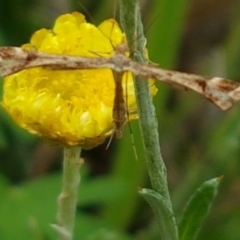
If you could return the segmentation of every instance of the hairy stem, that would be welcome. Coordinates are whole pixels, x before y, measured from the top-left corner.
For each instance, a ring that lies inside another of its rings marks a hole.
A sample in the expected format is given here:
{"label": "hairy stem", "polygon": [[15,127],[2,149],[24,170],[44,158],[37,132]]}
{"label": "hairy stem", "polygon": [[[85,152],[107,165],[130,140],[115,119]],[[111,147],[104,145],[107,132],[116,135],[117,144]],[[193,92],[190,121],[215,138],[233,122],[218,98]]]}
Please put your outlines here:
{"label": "hairy stem", "polygon": [[[153,204],[151,205],[155,213],[160,227],[162,239],[168,240],[169,239],[173,240],[178,239],[177,227],[172,208],[172,205],[168,189],[166,168],[162,156],[159,142],[158,125],[155,110],[149,88],[149,83],[138,77],[135,77],[135,86],[136,98],[138,105],[139,120],[148,168],[150,178],[153,189],[159,197],[158,204]],[[145,45],[146,41],[144,36],[143,25],[142,25],[138,0],[120,0],[120,14],[121,24],[126,35],[130,54],[135,62],[145,62]],[[151,199],[149,195],[147,199]],[[160,203],[161,207],[157,207]]]}
{"label": "hairy stem", "polygon": [[63,175],[62,190],[58,198],[58,205],[57,220],[58,224],[57,229],[59,233],[59,240],[71,240],[73,237],[73,230],[74,226],[75,214],[77,202],[77,193],[80,181],[80,168],[81,164],[80,157],[81,147],[70,147],[68,148],[64,148],[63,171]]}

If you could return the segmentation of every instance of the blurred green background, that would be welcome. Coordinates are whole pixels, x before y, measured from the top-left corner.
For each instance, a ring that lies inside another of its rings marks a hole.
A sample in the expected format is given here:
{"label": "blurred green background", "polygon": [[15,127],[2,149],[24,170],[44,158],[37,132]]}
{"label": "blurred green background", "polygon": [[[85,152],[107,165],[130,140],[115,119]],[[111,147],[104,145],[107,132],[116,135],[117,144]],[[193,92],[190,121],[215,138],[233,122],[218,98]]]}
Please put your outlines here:
{"label": "blurred green background", "polygon": [[[239,104],[227,112],[222,112],[202,97],[190,92],[180,90],[157,83],[159,90],[154,100],[158,117],[161,148],[168,172],[169,186],[176,216],[180,215],[189,197],[204,180],[224,175],[220,190],[198,239],[240,240],[240,133],[240,108]],[[141,5],[143,21],[146,29],[147,44],[150,59],[162,67],[205,75],[223,76],[238,81],[240,77],[240,19],[239,14],[240,0],[142,0]],[[81,187],[79,193],[79,201],[75,231],[75,239],[99,239],[112,240],[119,239],[156,240],[158,231],[151,209],[137,194],[138,187],[148,187],[149,184],[137,121],[131,124],[139,160],[135,158],[128,127],[126,126],[123,139],[113,141],[108,150],[105,144],[90,151],[83,151],[85,162]],[[16,126],[1,108],[0,111],[0,239],[36,240],[55,239],[56,235],[48,224],[55,223],[56,200],[61,188],[61,164],[62,152],[61,148],[50,146]],[[86,0],[31,0],[0,0],[0,46],[13,45],[18,46],[29,41],[31,34],[41,27],[50,28],[53,24],[56,17],[66,12],[81,11],[91,23],[98,24],[108,18],[118,18],[117,5],[115,1],[109,0],[90,1]]]}

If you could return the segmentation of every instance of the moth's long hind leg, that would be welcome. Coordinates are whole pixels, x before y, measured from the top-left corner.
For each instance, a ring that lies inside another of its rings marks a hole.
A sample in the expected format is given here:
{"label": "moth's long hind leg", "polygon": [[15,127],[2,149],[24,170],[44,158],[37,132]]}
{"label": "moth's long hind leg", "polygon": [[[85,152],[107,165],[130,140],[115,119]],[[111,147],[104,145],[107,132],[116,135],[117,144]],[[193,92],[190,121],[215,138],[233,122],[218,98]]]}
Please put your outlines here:
{"label": "moth's long hind leg", "polygon": [[131,139],[131,143],[133,148],[135,158],[138,162],[139,159],[138,156],[135,142],[132,128],[130,118],[130,112],[128,108],[129,104],[128,97],[128,78],[129,72],[125,73],[127,74],[126,78],[125,87],[125,103],[126,107],[127,121],[128,126]]}

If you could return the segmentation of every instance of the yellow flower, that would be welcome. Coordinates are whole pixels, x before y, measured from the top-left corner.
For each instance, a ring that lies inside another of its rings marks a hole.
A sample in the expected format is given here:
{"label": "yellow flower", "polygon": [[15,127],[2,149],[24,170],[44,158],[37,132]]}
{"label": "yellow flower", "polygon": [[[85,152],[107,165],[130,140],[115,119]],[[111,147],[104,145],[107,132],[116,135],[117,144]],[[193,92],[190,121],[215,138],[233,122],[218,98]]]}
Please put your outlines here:
{"label": "yellow flower", "polygon": [[[4,79],[4,91],[3,106],[18,124],[30,132],[42,137],[54,143],[73,146],[78,145],[86,149],[91,148],[100,144],[109,136],[114,133],[114,125],[112,116],[114,93],[115,86],[112,71],[108,69],[84,70],[53,70],[39,67],[21,71]],[[126,40],[117,23],[112,19],[104,21],[99,27],[93,25],[86,22],[84,16],[79,13],[76,12],[60,16],[56,21],[52,30],[42,29],[34,33],[29,44],[22,45],[22,48],[41,52],[96,57],[100,56],[109,57],[114,54],[114,48]],[[136,118],[136,107],[132,77],[130,73],[126,73],[123,78],[124,93],[127,87],[127,95],[128,110],[134,114],[130,115],[130,119]],[[153,95],[156,93],[156,87],[150,82]]]}

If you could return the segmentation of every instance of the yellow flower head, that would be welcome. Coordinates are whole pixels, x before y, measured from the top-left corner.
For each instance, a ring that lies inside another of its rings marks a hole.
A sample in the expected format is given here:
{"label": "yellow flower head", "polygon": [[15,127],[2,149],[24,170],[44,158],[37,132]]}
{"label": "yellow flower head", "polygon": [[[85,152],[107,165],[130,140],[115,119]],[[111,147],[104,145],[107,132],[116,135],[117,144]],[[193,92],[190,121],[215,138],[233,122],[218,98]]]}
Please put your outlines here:
{"label": "yellow flower head", "polygon": [[[115,86],[112,71],[108,69],[84,70],[53,70],[46,68],[37,67],[19,72],[4,79],[4,90],[3,105],[8,112],[19,125],[31,132],[57,144],[70,145],[70,146],[77,145],[87,149],[99,145],[109,136],[114,132],[114,125],[112,116],[114,93]],[[109,57],[114,54],[114,50],[115,46],[126,42],[125,36],[121,31],[117,23],[112,19],[104,21],[99,27],[93,25],[86,22],[84,16],[79,13],[75,12],[73,13],[60,16],[56,21],[52,30],[42,29],[34,33],[29,44],[22,45],[22,48],[30,50],[42,52],[93,57]],[[130,115],[130,119],[136,118],[136,107],[132,77],[130,73],[126,73],[123,78],[124,95],[127,91],[127,95],[128,110],[134,114]],[[153,95],[156,93],[156,87],[150,82]]]}

